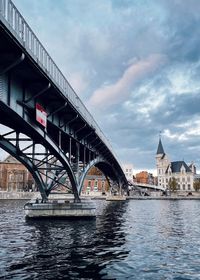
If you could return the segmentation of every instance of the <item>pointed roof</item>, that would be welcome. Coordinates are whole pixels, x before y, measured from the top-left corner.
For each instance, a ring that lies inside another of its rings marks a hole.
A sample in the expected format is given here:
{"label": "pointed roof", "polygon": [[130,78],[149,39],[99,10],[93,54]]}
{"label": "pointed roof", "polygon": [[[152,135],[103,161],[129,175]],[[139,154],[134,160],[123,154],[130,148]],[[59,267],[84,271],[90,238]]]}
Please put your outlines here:
{"label": "pointed roof", "polygon": [[161,140],[161,139],[160,137],[157,151],[157,154],[165,154],[164,151]]}
{"label": "pointed roof", "polygon": [[185,169],[186,173],[188,172],[192,172],[192,171],[188,165],[183,161],[174,161],[176,162],[171,162],[171,163],[168,167],[166,171],[167,174],[168,171],[170,167],[172,172],[172,173],[176,173],[181,172],[181,167],[183,166]]}
{"label": "pointed roof", "polygon": [[11,155],[8,155],[3,162],[6,163],[20,163],[18,160]]}

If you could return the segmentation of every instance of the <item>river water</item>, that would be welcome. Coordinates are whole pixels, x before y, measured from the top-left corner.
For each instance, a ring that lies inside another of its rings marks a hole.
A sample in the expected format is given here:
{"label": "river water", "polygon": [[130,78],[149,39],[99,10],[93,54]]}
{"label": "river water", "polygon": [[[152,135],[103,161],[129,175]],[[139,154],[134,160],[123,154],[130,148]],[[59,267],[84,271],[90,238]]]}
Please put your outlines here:
{"label": "river water", "polygon": [[50,221],[46,220],[34,221],[25,221],[23,207],[24,201],[0,201],[0,279],[82,279],[150,279],[155,280],[174,279],[178,280],[185,279],[200,279],[200,201],[190,200],[186,201],[142,200],[133,200],[122,202],[95,201],[98,214],[96,220],[66,220]]}

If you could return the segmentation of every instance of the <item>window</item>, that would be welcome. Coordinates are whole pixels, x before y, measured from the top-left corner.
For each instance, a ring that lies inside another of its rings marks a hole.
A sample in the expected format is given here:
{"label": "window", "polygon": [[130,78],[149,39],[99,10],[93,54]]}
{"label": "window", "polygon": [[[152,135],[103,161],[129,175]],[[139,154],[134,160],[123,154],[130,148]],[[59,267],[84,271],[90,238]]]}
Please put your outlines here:
{"label": "window", "polygon": [[185,190],[185,184],[183,184],[182,187],[183,190]]}
{"label": "window", "polygon": [[8,183],[8,191],[12,191],[12,183]]}
{"label": "window", "polygon": [[188,175],[187,180],[187,182],[190,182],[190,177]]}
{"label": "window", "polygon": [[189,183],[188,186],[188,190],[191,190],[191,187]]}
{"label": "window", "polygon": [[98,182],[99,181],[95,180],[94,189],[96,191],[98,191]]}

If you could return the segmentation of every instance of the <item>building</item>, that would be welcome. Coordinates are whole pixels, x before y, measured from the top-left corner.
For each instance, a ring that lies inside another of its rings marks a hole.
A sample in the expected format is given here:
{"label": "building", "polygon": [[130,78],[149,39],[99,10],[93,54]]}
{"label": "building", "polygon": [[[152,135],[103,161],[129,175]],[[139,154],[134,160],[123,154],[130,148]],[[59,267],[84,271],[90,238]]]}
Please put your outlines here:
{"label": "building", "polygon": [[94,167],[92,167],[89,171],[85,178],[83,187],[82,192],[83,194],[98,193],[98,192],[102,194],[108,192],[109,188],[109,186],[106,178],[98,168]]}
{"label": "building", "polygon": [[194,180],[194,176],[196,172],[196,168],[192,162],[189,166],[183,161],[177,161],[171,162],[169,158],[165,153],[163,147],[161,139],[159,139],[159,142],[156,155],[156,159],[157,175],[158,185],[165,187],[167,189],[169,189],[169,185],[171,178],[175,178],[177,185],[177,191],[194,191],[193,184]]}
{"label": "building", "polygon": [[126,177],[129,182],[133,182],[133,175],[134,177],[133,173],[134,173],[133,169],[133,165],[131,164],[124,164],[123,163],[122,168]]}
{"label": "building", "polygon": [[31,189],[34,183],[32,176],[30,174],[24,165],[23,165],[13,157],[10,154],[5,160],[0,162],[0,191],[27,191]]}
{"label": "building", "polygon": [[146,171],[142,171],[138,173],[137,173],[135,177],[136,177],[136,182],[138,183],[145,184],[149,184],[153,185],[154,183],[154,179],[153,174]]}

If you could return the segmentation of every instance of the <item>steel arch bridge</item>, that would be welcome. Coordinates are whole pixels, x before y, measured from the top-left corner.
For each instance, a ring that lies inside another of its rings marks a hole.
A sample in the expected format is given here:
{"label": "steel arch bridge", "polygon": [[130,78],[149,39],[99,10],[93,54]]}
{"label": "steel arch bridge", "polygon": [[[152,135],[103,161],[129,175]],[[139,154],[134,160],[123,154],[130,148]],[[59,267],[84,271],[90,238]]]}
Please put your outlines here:
{"label": "steel arch bridge", "polygon": [[79,201],[84,179],[89,169],[93,166],[98,167],[104,174],[111,185],[126,189],[128,185],[126,178],[110,144],[93,118],[40,42],[15,6],[11,0],[0,0],[0,124],[10,129],[0,135],[0,147],[9,153],[25,165],[32,175],[40,191],[43,200],[47,200],[51,191],[59,185],[63,185],[74,194],[75,201]]}

